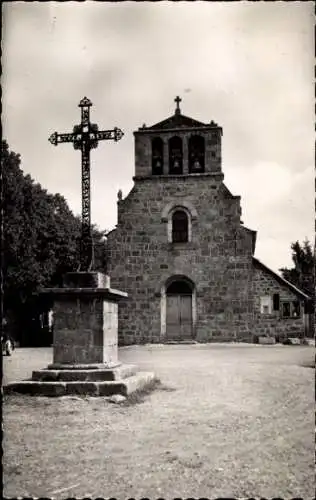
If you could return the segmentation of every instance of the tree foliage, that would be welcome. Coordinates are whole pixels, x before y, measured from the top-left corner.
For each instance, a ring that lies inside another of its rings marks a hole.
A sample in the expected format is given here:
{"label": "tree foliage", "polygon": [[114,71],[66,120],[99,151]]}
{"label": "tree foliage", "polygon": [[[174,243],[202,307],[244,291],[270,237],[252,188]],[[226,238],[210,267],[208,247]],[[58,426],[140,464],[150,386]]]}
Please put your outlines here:
{"label": "tree foliage", "polygon": [[294,266],[290,269],[286,268],[281,268],[280,271],[285,279],[304,291],[313,298],[315,295],[315,267],[316,263],[315,254],[313,251],[311,243],[306,239],[301,245],[298,240],[291,245],[292,254],[292,258]]}
{"label": "tree foliage", "polygon": [[[16,316],[25,316],[21,313],[25,306],[30,306],[34,293],[42,287],[61,285],[62,275],[68,271],[74,271],[78,269],[81,228],[80,218],[72,213],[64,197],[60,194],[50,194],[29,176],[24,174],[20,166],[21,162],[20,155],[10,151],[7,142],[2,140],[2,177],[3,239],[2,264],[4,296],[4,314],[9,310]],[[95,243],[96,268],[101,269],[105,267],[105,252],[103,238],[103,233],[94,226],[92,232]]]}

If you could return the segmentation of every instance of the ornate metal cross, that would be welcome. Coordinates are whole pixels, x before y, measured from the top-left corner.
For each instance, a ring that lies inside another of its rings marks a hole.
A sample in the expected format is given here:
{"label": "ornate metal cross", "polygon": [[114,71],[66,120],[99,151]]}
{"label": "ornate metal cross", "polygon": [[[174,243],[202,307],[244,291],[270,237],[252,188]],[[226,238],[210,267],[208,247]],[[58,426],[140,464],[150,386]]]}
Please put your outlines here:
{"label": "ornate metal cross", "polygon": [[82,157],[82,230],[80,254],[80,271],[87,271],[91,270],[93,258],[93,250],[91,230],[91,210],[90,187],[90,150],[97,147],[99,140],[112,140],[117,141],[121,139],[124,134],[120,129],[116,127],[112,130],[99,131],[97,125],[90,123],[90,109],[92,102],[85,96],[78,105],[81,109],[81,124],[74,126],[73,133],[69,133],[59,134],[55,132],[49,137],[49,141],[56,146],[60,143],[68,142],[72,142],[75,149],[80,149]]}

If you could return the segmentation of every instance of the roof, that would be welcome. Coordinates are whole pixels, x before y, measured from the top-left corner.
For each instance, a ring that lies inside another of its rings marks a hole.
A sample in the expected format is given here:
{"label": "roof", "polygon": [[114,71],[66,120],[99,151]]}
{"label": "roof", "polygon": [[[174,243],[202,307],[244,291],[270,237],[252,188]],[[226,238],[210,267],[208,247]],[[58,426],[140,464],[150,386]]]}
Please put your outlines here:
{"label": "roof", "polygon": [[222,134],[222,129],[213,121],[208,123],[204,123],[182,114],[181,110],[179,105],[182,100],[178,95],[174,100],[176,103],[176,108],[174,114],[167,118],[153,125],[148,127],[144,124],[141,128],[138,129],[138,132],[146,131],[165,130],[187,128],[195,128],[218,129]]}
{"label": "roof", "polygon": [[117,230],[117,227],[114,228],[108,232],[107,232],[105,236],[106,236],[106,238],[110,235]]}
{"label": "roof", "polygon": [[232,194],[230,190],[227,188],[226,184],[225,184],[222,182],[219,189],[221,190],[219,191],[223,194],[225,198],[234,199],[240,198],[240,196],[236,196]]}
{"label": "roof", "polygon": [[295,294],[299,296],[303,299],[305,300],[309,300],[312,298],[311,297],[291,283],[269,268],[257,259],[258,258],[253,257],[253,261],[254,265],[261,269],[269,274],[275,279],[282,285],[287,287],[289,289]]}
{"label": "roof", "polygon": [[149,127],[145,126],[142,127],[138,130],[162,130],[180,128],[199,128],[203,127],[214,128],[219,128],[217,124],[212,121],[208,124],[199,121],[181,114],[182,113],[176,112],[175,114],[162,121],[159,122]]}

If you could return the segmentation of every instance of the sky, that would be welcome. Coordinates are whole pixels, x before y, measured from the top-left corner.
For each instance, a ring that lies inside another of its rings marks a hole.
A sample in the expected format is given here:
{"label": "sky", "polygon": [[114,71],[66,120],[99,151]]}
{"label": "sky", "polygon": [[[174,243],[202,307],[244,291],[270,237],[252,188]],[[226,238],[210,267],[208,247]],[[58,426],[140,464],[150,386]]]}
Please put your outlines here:
{"label": "sky", "polygon": [[22,169],[50,192],[63,194],[75,214],[81,214],[81,156],[70,144],[52,145],[47,141],[52,132],[72,132],[73,126],[80,123],[79,101],[86,95],[92,101],[91,120],[102,130],[117,126],[125,132],[120,142],[103,141],[91,153],[91,171],[92,221],[103,230],[111,230],[117,223],[117,192],[121,188],[124,198],[133,186],[134,164],[134,132],[145,123],[149,126],[172,115],[175,108],[174,97],[181,95],[181,113],[206,123],[213,120],[223,128],[222,154],[225,183],[233,194],[241,196],[242,216],[245,226],[258,231],[256,257],[275,271],[284,266],[291,267],[291,242],[314,239],[314,78],[313,2],[24,2],[3,3],[2,67],[2,116],[3,136],[8,142],[10,149],[21,155]]}

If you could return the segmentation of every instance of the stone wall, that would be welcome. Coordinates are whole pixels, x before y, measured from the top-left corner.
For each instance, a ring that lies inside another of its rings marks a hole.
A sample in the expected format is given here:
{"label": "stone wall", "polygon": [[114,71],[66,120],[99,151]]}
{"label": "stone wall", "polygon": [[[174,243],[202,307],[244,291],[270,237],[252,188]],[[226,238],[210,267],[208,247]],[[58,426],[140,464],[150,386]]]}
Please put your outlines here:
{"label": "stone wall", "polygon": [[[161,324],[161,294],[167,279],[176,275],[188,277],[195,284],[196,308],[195,338],[200,341],[240,339],[249,341],[252,335],[253,309],[252,278],[252,233],[240,227],[240,198],[232,196],[222,183],[223,175],[194,174],[185,176],[156,177],[137,179],[132,190],[126,198],[118,203],[118,227],[108,236],[109,250],[109,271],[112,287],[126,291],[130,298],[119,306],[119,340],[121,344],[163,341]],[[192,242],[175,244],[168,242],[168,221],[161,215],[167,204],[181,206],[182,200],[192,205],[198,216],[192,220]]]}
{"label": "stone wall", "polygon": [[304,333],[304,304],[302,300],[300,303],[300,316],[297,318],[282,318],[279,310],[274,311],[272,306],[272,310],[270,314],[262,314],[260,311],[260,297],[270,296],[273,301],[273,294],[279,294],[280,298],[280,304],[284,301],[298,301],[298,296],[285,285],[280,284],[271,274],[266,272],[261,268],[254,264],[253,270],[254,292],[254,335],[270,335],[279,337],[281,339],[287,336],[293,336],[302,337]]}
{"label": "stone wall", "polygon": [[110,365],[117,364],[118,328],[118,306],[117,301],[126,295],[110,289],[66,288],[59,289],[45,289],[54,295],[54,314],[55,318],[54,333],[54,363],[92,364],[99,363]]}
{"label": "stone wall", "polygon": [[54,331],[54,363],[73,363],[75,359],[77,363],[85,364],[94,362],[103,363],[103,312],[102,308],[103,304],[101,299],[93,299],[89,296],[75,296],[65,294],[55,299],[54,304],[54,316],[55,320]]}
{"label": "stone wall", "polygon": [[[303,307],[299,318],[281,318],[279,312],[272,311],[268,316],[260,313],[260,297],[279,292],[281,300],[295,300],[296,296],[288,287],[279,283],[274,276],[256,267],[253,255],[255,250],[256,232],[243,227],[240,218],[241,214],[240,197],[232,195],[223,183],[221,148],[222,129],[213,122],[202,124],[178,114],[151,127],[144,126],[134,133],[135,141],[135,169],[134,186],[126,198],[118,202],[118,227],[108,235],[108,272],[113,286],[128,293],[129,299],[119,305],[119,342],[123,344],[165,341],[166,285],[173,277],[186,278],[192,288],[194,337],[199,341],[226,340],[252,340],[254,335],[275,333],[280,335],[301,333],[304,326]],[[190,137],[197,134],[204,138],[205,150],[205,173],[189,174],[188,149]],[[171,212],[179,206],[190,216],[188,243],[172,243]],[[169,159],[168,142],[173,135],[182,138],[183,166],[183,175],[169,175]],[[163,142],[163,175],[152,175],[152,140],[158,136]]]}

